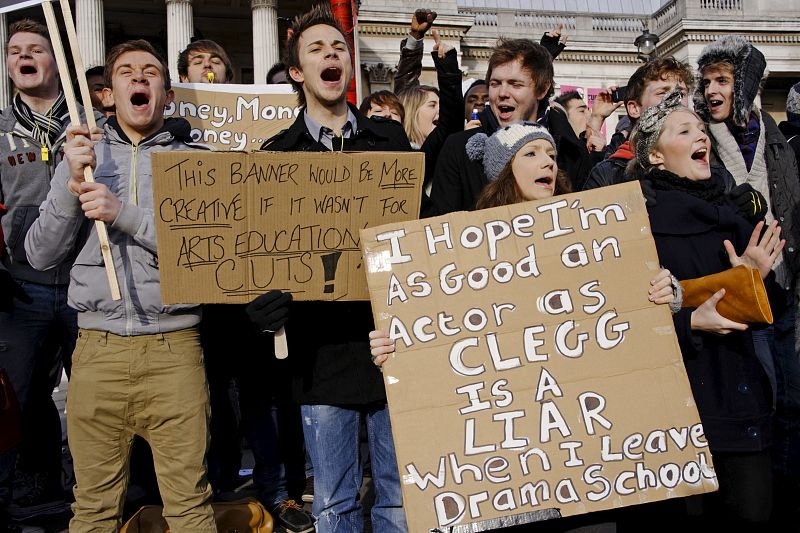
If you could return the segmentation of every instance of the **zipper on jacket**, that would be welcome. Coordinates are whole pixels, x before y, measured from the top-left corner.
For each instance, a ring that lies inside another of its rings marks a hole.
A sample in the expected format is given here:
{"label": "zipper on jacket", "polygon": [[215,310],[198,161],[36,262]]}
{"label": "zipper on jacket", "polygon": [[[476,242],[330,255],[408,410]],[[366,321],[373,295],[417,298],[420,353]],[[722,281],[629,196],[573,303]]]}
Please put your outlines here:
{"label": "zipper on jacket", "polygon": [[[137,168],[137,162],[138,144],[132,144],[131,183],[131,190],[129,193],[129,199],[132,201],[133,205],[138,205],[138,188],[136,168]],[[128,335],[133,335],[133,319],[134,311],[132,301],[129,290],[124,290],[123,294],[125,306],[126,320],[126,331]],[[132,239],[132,237],[126,235],[125,238],[126,242]]]}
{"label": "zipper on jacket", "polygon": [[134,144],[132,147],[132,190],[131,199],[134,205],[138,205],[138,195],[137,172],[137,162],[138,144]]}

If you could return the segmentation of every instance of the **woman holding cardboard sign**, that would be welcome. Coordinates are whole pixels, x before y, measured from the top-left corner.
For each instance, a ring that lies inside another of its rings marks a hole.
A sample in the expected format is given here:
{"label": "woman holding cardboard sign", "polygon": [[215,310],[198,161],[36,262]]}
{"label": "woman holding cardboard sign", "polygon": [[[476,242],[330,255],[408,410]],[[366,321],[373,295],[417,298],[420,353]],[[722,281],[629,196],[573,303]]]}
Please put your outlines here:
{"label": "woman holding cardboard sign", "polygon": [[[569,180],[565,173],[559,170],[556,161],[556,149],[554,140],[546,129],[534,123],[518,123],[500,129],[490,137],[481,132],[471,137],[466,147],[469,157],[474,160],[482,160],[485,173],[490,182],[483,191],[476,204],[477,209],[497,207],[525,201],[543,200],[556,194],[569,193]],[[674,281],[668,270],[661,270],[651,282],[649,289],[649,299],[656,303],[672,303],[675,299]],[[394,350],[394,341],[390,339],[387,331],[379,330],[370,333],[370,343],[373,362],[380,367]]]}
{"label": "woman holding cardboard sign", "polygon": [[[476,204],[478,209],[492,208],[522,202],[548,199],[555,195],[569,192],[569,179],[563,171],[559,171],[556,161],[556,147],[553,138],[546,129],[536,123],[516,123],[501,129],[491,136],[481,133],[472,136],[466,146],[468,156],[475,161],[482,161],[485,174],[490,182],[483,191]],[[580,531],[609,532],[616,531],[617,511],[610,511],[561,519],[553,527],[560,531]],[[675,298],[674,281],[668,270],[661,269],[650,283],[649,300],[658,304],[674,303]],[[380,368],[394,351],[394,341],[384,329],[370,332],[370,342],[372,361]],[[545,531],[556,531],[545,524],[541,524]],[[531,530],[539,530],[541,526],[537,524]]]}
{"label": "woman holding cardboard sign", "polygon": [[[673,255],[668,247],[659,246],[662,262],[671,268],[680,268],[679,278],[689,279],[720,271],[740,263],[759,268],[765,276],[781,247],[777,227],[771,226],[760,241],[756,232],[751,238],[752,229],[727,202],[723,188],[715,200],[726,207],[717,207],[700,194],[695,198],[685,192],[677,207],[669,203],[670,195],[662,192],[661,184],[651,184],[648,178],[643,184],[648,185],[651,211],[663,214],[664,231],[676,230],[677,245],[685,247]],[[696,309],[681,309],[674,296],[670,273],[663,269],[650,284],[650,300],[656,303],[672,303],[678,333],[701,415],[709,413],[704,407],[711,403],[712,423],[714,427],[714,399],[705,402],[704,396],[722,392],[725,398],[720,402],[734,420],[738,417],[749,419],[750,411],[762,412],[761,404],[746,393],[764,397],[769,385],[765,378],[752,384],[740,379],[735,385],[745,384],[732,396],[706,366],[709,360],[721,368],[725,363],[717,358],[724,353],[711,352],[716,357],[700,363],[693,361],[697,349],[693,345],[696,336],[708,336],[708,347],[722,343],[730,348],[733,367],[729,374],[761,377],[751,365],[758,365],[749,334],[730,334],[730,340],[719,335],[745,329],[746,325],[736,323],[721,316],[714,307],[724,293],[717,294]],[[478,203],[478,208],[494,207],[527,200],[544,199],[566,190],[554,162],[555,150],[547,132],[533,125],[513,125],[488,138],[476,136],[476,142],[467,146],[471,157],[482,157],[486,174],[491,180]],[[642,159],[652,170],[649,175],[653,179],[666,176],[670,171],[688,174],[700,181],[708,166],[698,162],[694,154],[699,148],[672,137],[685,137],[684,129],[678,129],[665,144],[671,155],[651,164],[649,158]],[[380,367],[395,348],[386,331],[374,331],[370,336],[373,361]],[[716,426],[708,437],[712,450],[738,445],[735,436],[714,433]],[[645,154],[661,148],[657,141],[664,123],[663,119],[642,149]],[[739,231],[735,233],[719,228],[718,208]],[[715,215],[704,218],[690,210],[685,214],[678,211],[684,205],[694,206],[695,210],[711,209]],[[714,231],[709,233],[709,241],[697,241],[691,232],[705,233],[710,226]],[[755,440],[765,433],[753,426],[754,436],[746,437]],[[653,230],[660,245],[660,228],[654,221]],[[678,221],[690,220],[701,217],[685,228]],[[661,204],[660,196],[668,210],[659,212],[655,208]],[[698,256],[702,267],[693,267]],[[680,184],[691,180],[675,177]],[[720,260],[718,252],[727,250]],[[651,201],[659,197],[658,205]],[[743,249],[741,257],[735,251]]]}
{"label": "woman holding cardboard sign", "polygon": [[[643,114],[632,137],[636,155],[633,163],[637,176],[653,190],[648,205],[651,227],[661,262],[682,279],[691,279],[726,271],[732,266],[743,265],[758,270],[768,289],[774,285],[771,270],[784,245],[777,223],[752,225],[742,218],[724,193],[724,185],[712,179],[709,165],[710,141],[703,122],[694,112],[680,105],[680,94],[676,91]],[[769,519],[771,507],[771,471],[769,454],[773,392],[768,376],[770,361],[759,361],[748,324],[733,321],[718,313],[717,304],[727,295],[724,287],[696,308],[686,307],[673,316],[688,375],[715,465],[720,492],[703,496],[703,517],[718,528],[724,523],[735,530],[757,529]],[[728,286],[727,291],[738,290],[742,287]]]}

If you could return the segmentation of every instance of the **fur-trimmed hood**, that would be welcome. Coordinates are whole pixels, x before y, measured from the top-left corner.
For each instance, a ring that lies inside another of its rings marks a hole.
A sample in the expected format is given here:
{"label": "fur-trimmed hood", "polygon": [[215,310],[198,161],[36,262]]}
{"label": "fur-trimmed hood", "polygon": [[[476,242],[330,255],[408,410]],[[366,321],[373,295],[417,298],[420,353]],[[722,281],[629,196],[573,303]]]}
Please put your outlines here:
{"label": "fur-trimmed hood", "polygon": [[727,61],[734,65],[734,80],[732,118],[735,124],[742,126],[746,125],[756,97],[760,88],[762,80],[766,75],[766,60],[763,54],[743,37],[736,35],[726,35],[704,48],[697,60],[698,66],[698,82],[694,97],[695,110],[706,120],[710,120],[710,114],[704,95],[704,86],[702,82],[702,71],[708,65],[722,61]]}

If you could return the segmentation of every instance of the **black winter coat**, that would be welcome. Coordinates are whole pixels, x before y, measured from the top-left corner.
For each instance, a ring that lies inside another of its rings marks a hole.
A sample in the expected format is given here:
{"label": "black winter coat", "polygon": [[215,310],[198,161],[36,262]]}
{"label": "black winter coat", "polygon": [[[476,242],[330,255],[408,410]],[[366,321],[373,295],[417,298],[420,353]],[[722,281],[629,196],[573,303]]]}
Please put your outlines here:
{"label": "black winter coat", "polygon": [[[368,337],[374,326],[370,302],[312,302],[292,302],[286,328],[293,378],[293,399],[302,404],[320,404],[350,406],[359,406],[386,401],[382,374],[371,361]],[[411,147],[401,125],[393,120],[365,118],[354,106],[349,106],[357,120],[357,132],[344,141],[344,151],[378,151],[401,152],[411,151]],[[309,134],[305,124],[302,110],[292,126],[266,141],[261,150],[319,152],[328,150]]]}
{"label": "black winter coat", "polygon": [[474,128],[450,135],[445,141],[440,151],[434,174],[429,205],[423,210],[422,217],[442,215],[453,212],[474,210],[476,202],[481,192],[488,181],[485,176],[482,161],[472,161],[468,158],[465,147],[469,138],[478,133],[485,133],[490,136],[495,130],[486,121],[485,111],[479,114],[482,125],[478,128]]}
{"label": "black winter coat", "polygon": [[[437,73],[440,107],[438,124],[428,136],[420,148],[425,155],[424,191],[435,176],[435,170],[439,155],[448,136],[464,130],[464,101],[461,89],[461,74],[455,49],[451,49],[441,60],[436,51],[431,54]],[[405,47],[406,39],[401,44],[401,58],[395,78],[395,91],[398,95],[405,90],[420,85],[418,80],[422,67],[422,48],[411,50]],[[422,194],[421,213],[423,214],[433,211],[428,194]]]}
{"label": "black winter coat", "polygon": [[[692,331],[690,325],[692,308],[684,308],[673,316],[676,330],[688,376],[711,452],[740,452],[759,451],[769,447],[771,436],[770,422],[772,402],[772,391],[767,372],[756,357],[751,333],[747,331],[720,335]],[[656,193],[657,204],[648,208],[651,226],[661,264],[679,279],[691,279],[723,271],[731,267],[722,242],[730,239],[739,254],[743,252],[753,228],[728,205],[716,206],[682,191],[659,189]],[[774,275],[770,274],[768,285]]]}
{"label": "black winter coat", "polygon": [[[588,178],[584,184],[583,190],[588,190],[632,181],[636,179],[633,175],[625,173],[630,160],[611,157],[594,165]],[[733,178],[729,172],[721,165],[713,164],[711,166],[712,178],[725,182],[725,192],[729,193],[735,185]]]}
{"label": "black winter coat", "polygon": [[459,69],[456,51],[452,49],[441,60],[436,52],[432,53],[434,63],[436,67],[440,101],[440,109],[438,123],[428,136],[420,148],[425,154],[425,174],[424,181],[426,185],[433,179],[438,158],[446,140],[449,136],[464,130],[464,101],[461,89],[461,81],[462,75]]}
{"label": "black winter coat", "polygon": [[789,145],[793,150],[795,154],[795,159],[800,166],[800,124],[784,121],[778,124],[779,129],[786,139]]}
{"label": "black winter coat", "polygon": [[596,164],[592,169],[588,177],[583,186],[582,190],[586,190],[618,184],[636,179],[631,175],[626,174],[626,169],[630,160],[623,159],[618,157],[610,157]]}
{"label": "black winter coat", "polygon": [[[774,120],[767,112],[761,112],[762,125],[765,129],[765,155],[769,184],[771,211],[782,228],[781,238],[787,239],[783,252],[783,256],[795,280],[800,276],[800,183],[797,162],[793,151],[787,143]],[[716,143],[712,136],[712,163],[721,164],[716,151]]]}
{"label": "black winter coat", "polygon": [[547,119],[547,127],[556,142],[557,148],[557,167],[568,175],[573,192],[582,190],[592,168],[604,159],[604,151],[590,152],[587,148],[585,139],[576,135],[564,111],[556,107],[552,107],[548,110]]}

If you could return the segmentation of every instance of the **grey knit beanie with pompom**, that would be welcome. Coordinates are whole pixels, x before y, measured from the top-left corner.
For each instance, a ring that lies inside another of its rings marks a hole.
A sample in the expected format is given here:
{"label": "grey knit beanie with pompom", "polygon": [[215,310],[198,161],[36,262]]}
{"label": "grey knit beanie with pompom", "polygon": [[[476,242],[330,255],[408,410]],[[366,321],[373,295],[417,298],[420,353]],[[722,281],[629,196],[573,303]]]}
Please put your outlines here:
{"label": "grey knit beanie with pompom", "polygon": [[546,140],[556,148],[556,144],[552,136],[547,129],[538,124],[530,122],[523,122],[510,125],[500,129],[490,136],[483,133],[477,133],[470,138],[466,145],[466,152],[471,161],[482,161],[486,177],[490,182],[495,180],[520,149],[528,143],[535,140],[542,139]]}

